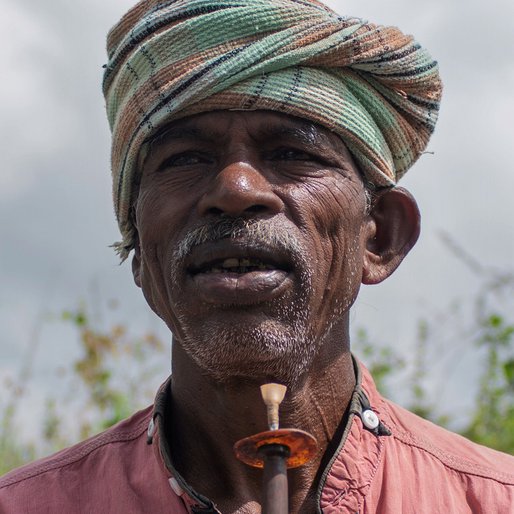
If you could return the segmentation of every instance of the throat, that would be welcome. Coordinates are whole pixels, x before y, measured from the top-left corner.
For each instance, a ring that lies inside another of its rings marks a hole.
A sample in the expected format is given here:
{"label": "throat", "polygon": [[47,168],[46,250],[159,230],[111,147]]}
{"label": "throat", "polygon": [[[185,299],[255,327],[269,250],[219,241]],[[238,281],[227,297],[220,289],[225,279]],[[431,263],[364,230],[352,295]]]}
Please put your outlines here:
{"label": "throat", "polygon": [[[244,438],[267,430],[266,408],[261,397],[259,383],[249,379],[236,380],[229,383],[220,383],[205,374],[184,351],[179,342],[173,345],[173,367],[170,406],[167,410],[165,432],[170,444],[173,464],[184,479],[194,490],[211,500],[223,512],[259,513],[262,490],[262,470],[249,467],[236,458],[233,449],[235,443]],[[355,377],[351,355],[344,352],[339,358],[327,360],[330,369],[314,368],[303,382],[290,387],[280,408],[280,426],[302,429],[310,433],[317,439],[320,450],[315,460],[300,468],[288,471],[290,513],[311,513],[316,511],[315,500],[320,474],[326,463],[321,457],[334,450],[330,442],[337,438],[337,432],[347,408],[355,385]]]}

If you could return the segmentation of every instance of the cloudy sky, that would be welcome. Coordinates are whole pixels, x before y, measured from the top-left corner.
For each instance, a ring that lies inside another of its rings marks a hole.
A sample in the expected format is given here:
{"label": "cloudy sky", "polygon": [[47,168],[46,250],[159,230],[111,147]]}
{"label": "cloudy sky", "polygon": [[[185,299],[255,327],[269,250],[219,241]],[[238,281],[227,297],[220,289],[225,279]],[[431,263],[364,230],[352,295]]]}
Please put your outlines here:
{"label": "cloudy sky", "polygon": [[[118,301],[117,319],[126,320],[136,330],[155,330],[166,333],[150,313],[131,279],[130,265],[119,266],[109,245],[119,238],[110,200],[109,137],[100,85],[106,32],[133,3],[128,0],[72,2],[61,0],[3,0],[0,9],[2,77],[0,84],[0,138],[2,167],[0,178],[0,377],[15,376],[26,361],[29,342],[37,338],[37,346],[31,345],[34,361],[32,390],[27,401],[32,402],[31,413],[38,410],[37,404],[54,386],[53,369],[74,357],[78,347],[74,330],[54,320],[59,313],[85,300],[101,315],[104,305],[113,298]],[[487,267],[512,270],[514,260],[513,153],[514,87],[514,1],[441,0],[335,1],[326,2],[342,14],[357,15],[377,23],[398,25],[404,32],[411,33],[438,59],[446,89],[438,126],[427,153],[402,182],[417,198],[424,218],[421,240],[396,275],[380,286],[364,288],[352,315],[354,326],[366,326],[374,338],[394,345],[403,354],[412,350],[415,320],[449,304],[455,298],[470,298],[478,287],[477,278],[447,250],[439,235],[444,230],[475,259]],[[471,375],[461,368],[455,397],[470,386]],[[169,365],[163,362],[163,375]]]}

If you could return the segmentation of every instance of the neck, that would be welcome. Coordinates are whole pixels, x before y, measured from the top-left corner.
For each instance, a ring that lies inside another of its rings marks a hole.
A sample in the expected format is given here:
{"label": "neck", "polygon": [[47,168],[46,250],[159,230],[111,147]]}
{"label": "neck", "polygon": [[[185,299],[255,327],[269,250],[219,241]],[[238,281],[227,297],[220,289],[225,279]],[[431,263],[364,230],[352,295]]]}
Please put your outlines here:
{"label": "neck", "polygon": [[[205,375],[182,349],[176,341],[173,346],[172,367],[173,413],[169,434],[173,461],[176,468],[193,488],[213,501],[222,512],[260,512],[259,502],[262,484],[262,472],[249,467],[235,459],[233,446],[236,441],[267,429],[266,409],[262,400],[259,387],[264,381],[233,378],[230,382],[220,383]],[[313,512],[312,502],[317,487],[316,478],[324,453],[343,417],[355,386],[355,379],[346,330],[341,341],[341,331],[337,343],[325,345],[308,372],[293,384],[289,384],[286,396],[280,407],[280,426],[286,428],[296,428],[309,432],[317,439],[320,450],[314,460],[302,467],[289,471],[290,513]]]}

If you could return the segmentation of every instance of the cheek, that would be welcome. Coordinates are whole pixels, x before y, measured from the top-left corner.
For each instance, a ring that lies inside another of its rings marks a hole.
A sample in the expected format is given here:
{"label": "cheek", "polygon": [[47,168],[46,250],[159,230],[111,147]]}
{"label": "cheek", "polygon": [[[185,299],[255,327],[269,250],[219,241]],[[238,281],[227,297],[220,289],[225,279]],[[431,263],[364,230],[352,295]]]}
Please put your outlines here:
{"label": "cheek", "polygon": [[136,208],[136,224],[139,236],[140,254],[140,278],[142,291],[148,304],[156,314],[166,321],[169,302],[166,287],[168,270],[167,265],[170,261],[169,254],[172,243],[172,235],[175,231],[174,227],[175,223],[170,221],[174,219],[169,212],[171,205],[163,200],[163,196],[156,197],[143,189],[138,198]]}
{"label": "cheek", "polygon": [[362,185],[354,183],[348,180],[334,180],[312,181],[302,185],[301,189],[296,190],[292,196],[301,226],[310,236],[321,250],[328,261],[332,260],[333,256],[345,253],[350,249],[354,250],[360,246],[360,233],[364,221],[366,205],[366,198]]}
{"label": "cheek", "polygon": [[329,312],[339,312],[348,309],[355,299],[361,280],[363,252],[362,230],[366,205],[364,190],[357,184],[349,184],[348,181],[334,180],[327,183],[311,182],[303,187],[295,202],[299,209],[306,237],[312,242],[312,255],[315,259],[314,285],[322,302],[321,308]]}
{"label": "cheek", "polygon": [[174,300],[173,289],[174,284],[170,283],[170,272],[169,268],[164,261],[157,257],[154,246],[151,246],[149,251],[141,255],[141,288],[146,301],[155,314],[161,318],[175,336],[180,336],[179,324],[173,309],[176,308],[176,297]]}
{"label": "cheek", "polygon": [[193,209],[195,199],[190,195],[178,195],[169,187],[161,187],[153,183],[146,185],[142,184],[141,190],[136,205],[136,222],[139,234],[141,247],[151,259],[165,262],[172,247],[173,241],[179,239],[181,230],[186,226]]}

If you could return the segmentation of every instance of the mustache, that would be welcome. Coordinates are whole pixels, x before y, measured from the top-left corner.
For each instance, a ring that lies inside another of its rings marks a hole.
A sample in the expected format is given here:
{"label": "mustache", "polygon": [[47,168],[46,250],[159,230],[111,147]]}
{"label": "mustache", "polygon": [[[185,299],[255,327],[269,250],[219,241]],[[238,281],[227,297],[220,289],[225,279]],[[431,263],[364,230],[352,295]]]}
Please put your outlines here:
{"label": "mustache", "polygon": [[278,250],[289,253],[295,261],[299,260],[302,254],[300,242],[289,230],[275,225],[266,220],[250,220],[242,218],[220,218],[208,222],[187,232],[178,245],[174,255],[174,261],[179,262],[184,260],[196,246],[225,239],[243,239],[250,244],[258,246],[264,246],[273,250]]}

